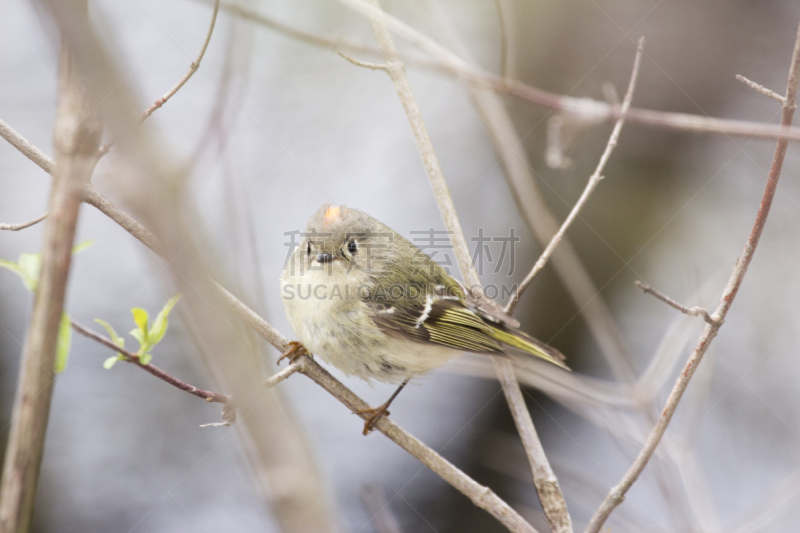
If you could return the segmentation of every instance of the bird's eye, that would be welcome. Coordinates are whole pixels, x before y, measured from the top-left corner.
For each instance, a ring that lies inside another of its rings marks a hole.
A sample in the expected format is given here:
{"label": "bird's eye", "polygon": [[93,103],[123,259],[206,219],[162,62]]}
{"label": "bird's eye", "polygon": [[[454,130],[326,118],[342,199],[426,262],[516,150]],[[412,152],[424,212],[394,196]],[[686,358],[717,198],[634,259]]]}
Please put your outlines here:
{"label": "bird's eye", "polygon": [[348,252],[352,255],[353,255],[357,252],[358,246],[356,242],[354,241],[350,241],[347,246]]}
{"label": "bird's eye", "polygon": [[307,245],[307,255],[310,256],[311,252],[311,247],[310,240]]}

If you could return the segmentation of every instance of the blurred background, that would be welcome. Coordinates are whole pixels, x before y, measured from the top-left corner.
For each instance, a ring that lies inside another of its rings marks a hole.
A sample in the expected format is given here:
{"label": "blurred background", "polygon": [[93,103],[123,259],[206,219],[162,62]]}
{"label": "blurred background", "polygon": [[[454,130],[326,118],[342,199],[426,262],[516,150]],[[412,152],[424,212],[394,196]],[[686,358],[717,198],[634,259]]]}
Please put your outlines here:
{"label": "blurred background", "polygon": [[[529,386],[529,405],[578,530],[630,465],[703,325],[642,294],[632,283],[640,279],[684,303],[714,308],[753,223],[775,142],[661,130],[628,123],[597,190],[567,235],[595,289],[582,300],[570,293],[551,262],[525,294],[515,313],[527,331],[562,350],[576,374],[617,402],[582,402],[579,385],[555,398]],[[445,230],[405,116],[386,73],[358,68],[334,53],[230,12],[223,4],[207,53],[192,80],[147,121],[190,174],[187,201],[197,203],[202,223],[192,231],[265,319],[292,338],[277,288],[290,237],[324,201],[364,210],[411,239],[413,231]],[[608,524],[615,531],[790,531],[800,518],[800,358],[800,269],[800,162],[796,145],[790,145],[781,182],[759,249],[725,325],[687,392],[662,448]],[[639,35],[647,39],[634,107],[778,123],[780,105],[734,80],[739,73],[783,94],[800,12],[796,1],[530,1],[493,0],[382,1],[387,11],[483,68],[559,94],[602,99],[608,82],[624,95]],[[57,379],[35,512],[34,531],[282,531],[274,509],[293,480],[273,470],[271,496],[261,491],[246,445],[234,428],[198,426],[219,420],[219,410],[127,364],[103,370],[107,349],[75,336],[68,368]],[[501,164],[510,151],[528,158],[531,178],[558,222],[564,219],[583,189],[608,139],[610,123],[591,128],[571,147],[569,168],[552,169],[545,163],[549,110],[508,96],[501,97],[521,142],[499,155],[465,85],[450,77],[409,66],[409,77],[468,237],[508,236],[512,227],[520,239],[497,273],[486,267],[483,282],[508,285],[521,281],[542,250],[516,206]],[[376,508],[363,500],[366,487],[378,490],[403,532],[502,532],[505,528],[379,433],[361,436],[362,421],[300,374],[271,391],[304,442],[328,503],[333,531],[377,532]],[[437,371],[400,395],[391,418],[479,481],[488,485],[542,531],[546,530],[525,457],[498,383],[481,375],[487,365],[471,357]],[[173,86],[195,59],[208,29],[214,3],[185,0],[89,0],[90,15],[143,109]],[[83,325],[102,317],[123,333],[134,327],[130,307],[156,312],[172,294],[166,264],[100,212],[84,204],[76,240],[94,239],[93,246],[75,257],[67,298],[67,311]],[[26,0],[6,0],[0,23],[0,116],[38,147],[51,155],[59,39],[45,13]],[[7,428],[32,298],[15,275],[0,270],[0,423]],[[336,2],[242,2],[247,9],[306,32],[375,44],[368,20]],[[46,211],[50,177],[4,141],[0,146],[0,223],[23,222]],[[211,390],[217,387],[191,340],[191,329],[176,315],[152,362],[190,383]],[[630,356],[629,373],[615,371],[581,311],[599,304],[617,324],[618,350]],[[0,259],[40,250],[42,224],[22,231],[0,233]],[[120,198],[112,153],[95,170],[94,185],[111,199]],[[366,384],[330,371],[374,406],[386,400],[394,387]],[[260,347],[266,374],[274,368],[275,350]],[[502,244],[495,240],[490,247],[497,261]],[[399,50],[420,56],[399,38]],[[358,59],[380,62],[375,54],[361,53]]]}

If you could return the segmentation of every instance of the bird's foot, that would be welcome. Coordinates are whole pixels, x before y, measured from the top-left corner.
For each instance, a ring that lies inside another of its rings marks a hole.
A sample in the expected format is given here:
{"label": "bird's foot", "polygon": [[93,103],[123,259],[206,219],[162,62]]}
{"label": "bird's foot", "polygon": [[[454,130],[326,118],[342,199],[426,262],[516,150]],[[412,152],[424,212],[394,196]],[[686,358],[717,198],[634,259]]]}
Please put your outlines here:
{"label": "bird's foot", "polygon": [[375,429],[375,427],[381,418],[390,414],[388,410],[388,402],[378,407],[362,409],[356,411],[357,415],[366,416],[363,432],[363,435],[367,435]]}
{"label": "bird's foot", "polygon": [[289,342],[289,348],[281,356],[278,360],[276,364],[280,365],[281,361],[285,359],[289,359],[290,363],[293,363],[295,360],[303,355],[310,355],[307,349],[299,342],[295,341]]}

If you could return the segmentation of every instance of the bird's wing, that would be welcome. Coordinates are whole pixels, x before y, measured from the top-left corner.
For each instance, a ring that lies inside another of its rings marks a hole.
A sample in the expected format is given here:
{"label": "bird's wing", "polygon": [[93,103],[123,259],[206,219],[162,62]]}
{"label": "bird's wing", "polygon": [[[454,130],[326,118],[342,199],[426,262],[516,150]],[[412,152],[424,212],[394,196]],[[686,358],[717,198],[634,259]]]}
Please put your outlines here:
{"label": "bird's wing", "polygon": [[503,345],[491,336],[492,328],[459,297],[449,293],[440,285],[438,290],[433,290],[414,299],[406,299],[389,302],[369,301],[365,302],[370,308],[373,322],[387,335],[417,342],[437,344],[458,350],[480,353],[504,353]]}
{"label": "bird's wing", "polygon": [[466,303],[469,307],[479,315],[493,322],[515,328],[521,327],[519,321],[507,314],[500,304],[485,295],[482,291],[474,290],[469,290],[462,284],[456,280],[463,292],[463,296]]}

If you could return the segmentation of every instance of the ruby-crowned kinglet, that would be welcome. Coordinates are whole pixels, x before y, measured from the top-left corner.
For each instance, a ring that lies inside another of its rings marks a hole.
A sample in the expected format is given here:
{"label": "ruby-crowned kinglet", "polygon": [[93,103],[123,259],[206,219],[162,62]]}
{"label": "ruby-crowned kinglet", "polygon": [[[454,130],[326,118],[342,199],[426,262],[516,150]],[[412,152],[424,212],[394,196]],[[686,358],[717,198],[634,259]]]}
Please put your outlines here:
{"label": "ruby-crowned kinglet", "polygon": [[368,433],[400,390],[411,378],[425,374],[465,351],[491,355],[530,354],[565,368],[562,354],[519,330],[519,323],[504,313],[496,301],[466,289],[412,243],[377,220],[358,210],[325,204],[310,218],[301,242],[289,259],[281,276],[281,291],[286,314],[297,337],[306,349],[347,374],[401,385],[387,403],[370,411],[364,432]]}

